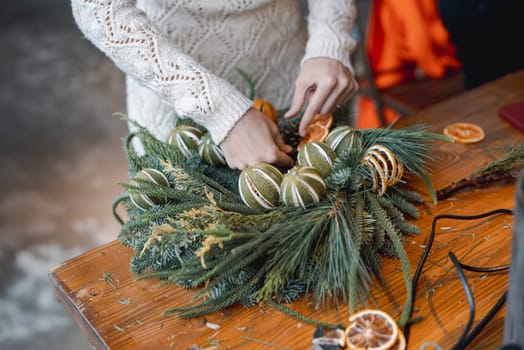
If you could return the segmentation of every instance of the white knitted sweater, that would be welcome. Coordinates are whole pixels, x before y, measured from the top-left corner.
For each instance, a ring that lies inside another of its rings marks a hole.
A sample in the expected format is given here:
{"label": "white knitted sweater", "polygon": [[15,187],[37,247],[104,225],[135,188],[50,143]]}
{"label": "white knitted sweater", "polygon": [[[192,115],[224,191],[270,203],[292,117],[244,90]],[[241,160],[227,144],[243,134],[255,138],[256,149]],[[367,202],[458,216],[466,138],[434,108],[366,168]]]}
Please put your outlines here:
{"label": "white knitted sweater", "polygon": [[330,57],[340,61],[351,70],[350,53],[356,45],[350,34],[355,14],[353,0],[308,0],[308,34],[298,0],[71,0],[74,18],[84,35],[126,73],[127,95],[127,112],[129,117],[145,127],[161,140],[165,140],[172,129],[177,115],[190,118],[207,128],[216,143],[220,143],[235,123],[253,104],[247,97],[248,85],[238,72],[237,67],[246,72],[255,83],[256,97],[267,99],[279,108],[288,107],[291,101],[295,79],[302,61],[314,57]]}

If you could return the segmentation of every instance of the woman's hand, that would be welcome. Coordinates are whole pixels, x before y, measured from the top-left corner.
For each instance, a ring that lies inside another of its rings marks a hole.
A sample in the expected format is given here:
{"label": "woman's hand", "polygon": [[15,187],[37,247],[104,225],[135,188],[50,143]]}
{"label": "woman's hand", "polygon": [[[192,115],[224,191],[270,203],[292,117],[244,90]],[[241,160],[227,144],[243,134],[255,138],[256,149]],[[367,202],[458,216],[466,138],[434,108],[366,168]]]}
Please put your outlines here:
{"label": "woman's hand", "polygon": [[294,149],[290,146],[285,144],[280,133],[277,125],[271,121],[261,112],[251,108],[235,125],[220,145],[229,167],[235,169],[242,169],[260,162],[266,162],[282,168],[290,168],[293,164],[293,160],[288,154]]}
{"label": "woman's hand", "polygon": [[309,124],[316,114],[323,114],[332,113],[337,107],[346,103],[358,91],[358,83],[350,70],[345,67],[342,63],[334,59],[323,57],[307,59],[304,63],[295,83],[295,90],[292,104],[285,117],[290,118],[296,115],[302,110],[305,103],[308,103],[300,123],[299,134],[304,137]]}

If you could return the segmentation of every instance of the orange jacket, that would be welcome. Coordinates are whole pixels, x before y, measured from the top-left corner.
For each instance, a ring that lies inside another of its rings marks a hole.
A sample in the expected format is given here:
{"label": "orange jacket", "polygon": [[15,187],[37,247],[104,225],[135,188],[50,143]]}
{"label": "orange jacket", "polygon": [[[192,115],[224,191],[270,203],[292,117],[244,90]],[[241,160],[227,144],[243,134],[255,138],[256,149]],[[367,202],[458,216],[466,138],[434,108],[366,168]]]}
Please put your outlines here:
{"label": "orange jacket", "polygon": [[[415,79],[416,69],[420,69],[427,78],[441,78],[450,72],[459,69],[461,65],[455,55],[456,51],[454,46],[450,43],[449,35],[442,22],[439,15],[436,0],[372,0],[366,46],[371,68],[375,76],[375,81],[377,88],[382,89]],[[357,120],[357,127],[364,128],[380,126],[374,105],[368,98],[362,97],[359,101],[359,116]],[[395,113],[387,110],[386,115],[389,122],[393,119]]]}

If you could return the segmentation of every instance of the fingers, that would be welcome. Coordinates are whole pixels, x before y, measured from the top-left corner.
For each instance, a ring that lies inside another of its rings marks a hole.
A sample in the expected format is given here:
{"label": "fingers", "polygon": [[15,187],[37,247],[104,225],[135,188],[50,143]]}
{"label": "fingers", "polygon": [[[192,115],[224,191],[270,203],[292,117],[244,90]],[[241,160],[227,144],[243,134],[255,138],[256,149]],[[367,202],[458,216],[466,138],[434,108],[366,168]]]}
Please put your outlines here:
{"label": "fingers", "polygon": [[351,98],[355,95],[358,90],[358,84],[353,78],[353,82],[351,85],[344,93],[337,102],[335,107],[339,107],[348,103]]}
{"label": "fingers", "polygon": [[293,151],[293,147],[285,143],[282,136],[281,135],[277,129],[277,134],[275,135],[274,133],[274,139],[277,146],[281,151],[285,153],[289,153]]}
{"label": "fingers", "polygon": [[283,152],[280,152],[277,157],[277,158],[274,162],[270,162],[274,165],[280,168],[282,168],[286,169],[290,168],[294,165],[294,161],[293,160],[290,156]]}
{"label": "fingers", "polygon": [[226,160],[227,164],[231,169],[235,169],[242,170],[248,167],[258,163],[263,162],[269,163],[281,168],[290,168],[294,165],[294,161],[288,154],[277,147],[275,147],[272,152],[266,152],[263,156],[248,158],[244,158],[244,159],[239,156],[234,155],[228,157],[226,154]]}
{"label": "fingers", "polygon": [[269,125],[270,130],[274,143],[276,147],[270,148],[272,150],[267,152],[263,158],[258,161],[265,161],[274,165],[278,167],[285,168],[289,168],[293,166],[294,162],[292,158],[287,154],[293,151],[293,147],[285,143],[279,131],[278,127],[275,124],[271,123]]}
{"label": "fingers", "polygon": [[352,97],[357,93],[359,88],[359,84],[358,83],[354,77],[352,77],[350,83],[350,84],[346,90],[346,94],[343,99],[343,100],[339,102],[339,104],[343,104],[347,103],[350,99]]}
{"label": "fingers", "polygon": [[291,167],[293,164],[293,160],[287,153],[291,152],[293,148],[285,143],[281,136],[277,125],[271,121],[259,111],[254,110],[250,110],[238,121],[220,145],[224,154],[228,166],[233,169],[242,169],[260,162],[267,162],[283,168]]}
{"label": "fingers", "polygon": [[331,113],[336,109],[337,105],[341,105],[345,103],[344,100],[347,94],[348,87],[347,78],[344,77],[339,80],[336,85],[331,92],[327,97],[320,109],[319,113],[324,114]]}
{"label": "fingers", "polygon": [[330,84],[330,85],[319,87],[314,91],[310,97],[308,105],[301,120],[299,128],[299,135],[303,137],[306,133],[307,128],[314,116],[319,113],[326,100],[333,90],[334,86]]}
{"label": "fingers", "polygon": [[319,85],[310,98],[310,101],[300,123],[299,132],[300,136],[305,136],[309,124],[316,114],[326,114],[331,113],[338,107],[347,103],[350,99],[358,90],[358,84],[354,78],[355,77],[348,78],[342,77],[335,81],[335,85],[329,81]]}
{"label": "fingers", "polygon": [[302,109],[305,102],[308,89],[306,84],[302,84],[298,79],[297,81],[293,98],[291,105],[289,109],[284,116],[284,118],[290,118],[297,115]]}
{"label": "fingers", "polygon": [[326,114],[331,113],[338,107],[347,103],[350,99],[358,90],[358,84],[353,76],[348,77],[346,76],[342,76],[337,80],[337,85],[327,99],[320,110],[320,114]]}

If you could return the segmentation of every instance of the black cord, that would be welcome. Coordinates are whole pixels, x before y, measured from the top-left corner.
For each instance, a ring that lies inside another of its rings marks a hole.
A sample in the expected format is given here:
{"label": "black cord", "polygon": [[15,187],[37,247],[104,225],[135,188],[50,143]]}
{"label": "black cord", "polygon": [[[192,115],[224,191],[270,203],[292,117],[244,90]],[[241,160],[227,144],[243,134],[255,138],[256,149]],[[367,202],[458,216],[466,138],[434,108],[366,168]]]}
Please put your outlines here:
{"label": "black cord", "polygon": [[453,252],[449,252],[448,255],[455,266],[457,270],[457,273],[461,282],[467,298],[470,311],[468,321],[457,343],[453,348],[453,350],[460,350],[464,348],[463,344],[470,330],[473,325],[475,314],[475,301],[466,277],[458,260]]}
{"label": "black cord", "polygon": [[492,307],[486,316],[482,319],[468,336],[464,339],[463,346],[467,346],[489,322],[495,315],[505,303],[507,296],[507,290],[499,299],[496,304]]}
{"label": "black cord", "polygon": [[478,267],[465,264],[459,262],[459,263],[462,268],[462,269],[474,272],[485,273],[497,272],[502,271],[509,270],[510,266],[509,264],[491,267]]}
{"label": "black cord", "polygon": [[[470,305],[470,318],[467,326],[459,341],[453,349],[463,349],[459,345],[464,346],[470,343],[473,339],[484,327],[498,310],[505,303],[505,295],[499,300],[495,306],[479,323],[472,332],[468,335],[472,323],[474,318],[475,307],[473,298],[462,269],[477,272],[495,272],[509,269],[509,265],[490,267],[476,267],[460,263],[452,252],[449,252],[450,257],[456,266],[463,286],[468,297],[468,302]],[[430,235],[424,251],[418,264],[412,282],[412,300],[415,300],[417,286],[425,263],[428,257],[434,241],[437,222],[441,219],[468,220],[476,220],[498,214],[502,214],[513,215],[513,211],[509,209],[497,209],[485,213],[474,215],[461,215],[443,214],[435,216],[433,219]],[[411,323],[408,323],[403,330],[408,345]],[[412,305],[409,314],[409,319],[412,316],[414,304]]]}

